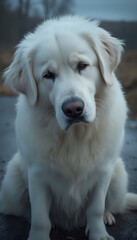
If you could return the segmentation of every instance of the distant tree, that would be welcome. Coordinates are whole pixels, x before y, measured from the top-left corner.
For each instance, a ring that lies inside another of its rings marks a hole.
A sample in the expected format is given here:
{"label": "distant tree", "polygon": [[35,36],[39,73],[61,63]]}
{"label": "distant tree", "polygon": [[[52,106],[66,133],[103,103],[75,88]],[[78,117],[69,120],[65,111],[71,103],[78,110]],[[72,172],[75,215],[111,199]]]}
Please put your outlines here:
{"label": "distant tree", "polygon": [[1,35],[0,42],[1,44],[8,45],[8,44],[13,45],[17,43],[22,37],[26,32],[30,30],[31,29],[29,29],[31,18],[29,22],[30,15],[29,17],[30,5],[31,0],[18,0],[16,6],[12,6],[12,1],[10,0],[0,0],[0,37]]}
{"label": "distant tree", "polygon": [[66,14],[71,12],[72,7],[74,4],[74,0],[44,0],[40,1],[42,2],[44,10],[45,19],[47,19],[51,17],[62,15]]}
{"label": "distant tree", "polygon": [[5,0],[0,0],[0,39],[1,43],[7,42],[5,41],[8,37],[8,29],[9,31],[11,21],[9,20],[11,20],[10,17],[9,5],[7,0],[3,1]]}
{"label": "distant tree", "polygon": [[31,5],[31,1],[30,0],[26,0],[25,5],[25,15],[28,19],[29,18],[29,14]]}
{"label": "distant tree", "polygon": [[30,4],[30,0],[18,0],[18,7],[16,11],[17,11],[17,16],[18,20],[16,24],[18,25],[19,40],[25,33],[25,32],[29,30],[29,18]]}
{"label": "distant tree", "polygon": [[36,6],[40,5],[43,7],[45,19],[52,17],[61,15],[66,14],[71,12],[75,0],[18,0],[16,1],[16,5],[13,4],[13,0],[0,0],[0,44],[4,45],[8,45],[15,46],[23,36],[27,32],[32,30],[36,25],[40,23],[43,19],[42,15],[38,7],[36,10]]}

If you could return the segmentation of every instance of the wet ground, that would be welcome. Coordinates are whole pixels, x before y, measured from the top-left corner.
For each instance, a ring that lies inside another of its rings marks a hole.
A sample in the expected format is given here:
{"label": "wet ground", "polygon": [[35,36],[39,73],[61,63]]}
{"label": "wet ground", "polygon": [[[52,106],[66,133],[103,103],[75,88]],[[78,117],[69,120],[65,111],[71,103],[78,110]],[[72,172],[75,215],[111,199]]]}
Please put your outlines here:
{"label": "wet ground", "polygon": [[[16,151],[16,141],[14,128],[15,114],[15,106],[16,98],[12,97],[0,97],[0,182],[3,176],[5,165]],[[129,190],[137,193],[137,118],[131,117],[127,122],[126,129],[126,133],[124,147],[122,153],[129,175]],[[12,216],[6,216],[0,215],[0,240],[26,240],[29,232],[30,225],[23,218],[19,218]],[[116,216],[116,224],[111,227],[107,227],[108,232],[115,237],[116,240],[137,240],[137,210],[136,212],[132,212],[121,215]],[[69,232],[64,231],[59,229],[55,229],[51,231],[51,240],[85,240],[87,239],[84,233],[84,229],[80,229]]]}

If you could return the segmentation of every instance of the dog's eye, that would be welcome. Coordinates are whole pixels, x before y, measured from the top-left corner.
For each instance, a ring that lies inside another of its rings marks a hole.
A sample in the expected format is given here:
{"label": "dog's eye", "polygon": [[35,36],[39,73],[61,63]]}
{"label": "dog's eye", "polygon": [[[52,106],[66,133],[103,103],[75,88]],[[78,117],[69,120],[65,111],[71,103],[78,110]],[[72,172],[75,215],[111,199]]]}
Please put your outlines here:
{"label": "dog's eye", "polygon": [[50,79],[54,81],[55,79],[55,74],[49,71],[47,73],[43,75],[43,78]]}
{"label": "dog's eye", "polygon": [[80,72],[85,69],[88,65],[88,64],[83,62],[79,62],[77,66],[77,67],[78,72]]}

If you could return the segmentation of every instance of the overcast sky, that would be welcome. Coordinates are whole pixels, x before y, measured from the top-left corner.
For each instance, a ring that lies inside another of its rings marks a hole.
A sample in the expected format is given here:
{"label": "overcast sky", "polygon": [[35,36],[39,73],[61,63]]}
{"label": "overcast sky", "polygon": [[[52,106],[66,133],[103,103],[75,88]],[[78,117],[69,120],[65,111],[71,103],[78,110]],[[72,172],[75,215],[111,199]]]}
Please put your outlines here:
{"label": "overcast sky", "polygon": [[137,21],[137,0],[75,0],[75,7],[74,11],[79,14],[89,17],[101,19],[114,20],[126,20],[130,21],[135,20]]}
{"label": "overcast sky", "polygon": [[[74,6],[72,9],[73,13],[88,17],[95,19],[106,20],[118,20],[133,21],[137,21],[137,0],[74,0]],[[31,0],[32,4],[31,14],[35,12],[39,9],[41,15],[43,15],[43,11],[41,3],[40,5],[41,0]],[[12,6],[16,6],[18,1],[19,0],[10,0],[8,1],[12,2]],[[70,1],[68,0],[63,0],[66,1]]]}

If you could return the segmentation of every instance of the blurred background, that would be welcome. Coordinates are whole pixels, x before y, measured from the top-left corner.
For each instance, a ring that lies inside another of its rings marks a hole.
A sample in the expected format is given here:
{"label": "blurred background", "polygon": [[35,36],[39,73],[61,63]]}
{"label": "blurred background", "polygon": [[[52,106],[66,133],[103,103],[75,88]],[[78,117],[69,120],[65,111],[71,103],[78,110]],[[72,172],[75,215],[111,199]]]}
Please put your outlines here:
{"label": "blurred background", "polygon": [[38,24],[47,19],[51,17],[58,16],[66,14],[75,14],[83,16],[92,19],[96,19],[101,22],[101,26],[110,32],[114,36],[124,40],[125,44],[125,50],[122,59],[121,63],[118,68],[117,74],[123,86],[131,113],[135,116],[137,116],[137,0],[0,0],[0,95],[4,95],[13,96],[14,94],[11,90],[4,86],[2,78],[2,73],[5,68],[11,63],[15,49],[15,47],[17,44],[28,31],[33,31]]}

